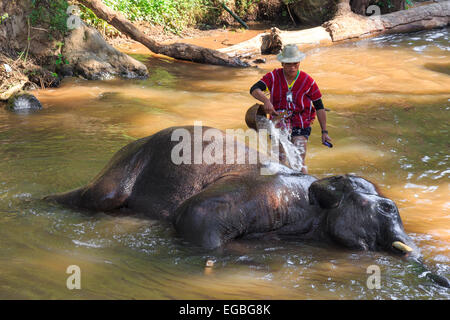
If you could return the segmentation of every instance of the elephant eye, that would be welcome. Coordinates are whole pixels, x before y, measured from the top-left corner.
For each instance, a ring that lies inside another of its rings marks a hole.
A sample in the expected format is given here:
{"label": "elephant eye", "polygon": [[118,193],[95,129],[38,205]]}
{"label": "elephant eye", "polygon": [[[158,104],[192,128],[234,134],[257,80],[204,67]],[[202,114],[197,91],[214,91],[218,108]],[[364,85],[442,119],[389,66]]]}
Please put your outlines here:
{"label": "elephant eye", "polygon": [[381,214],[387,215],[391,216],[391,215],[396,213],[397,211],[397,209],[394,203],[389,201],[380,201],[377,205],[378,208]]}

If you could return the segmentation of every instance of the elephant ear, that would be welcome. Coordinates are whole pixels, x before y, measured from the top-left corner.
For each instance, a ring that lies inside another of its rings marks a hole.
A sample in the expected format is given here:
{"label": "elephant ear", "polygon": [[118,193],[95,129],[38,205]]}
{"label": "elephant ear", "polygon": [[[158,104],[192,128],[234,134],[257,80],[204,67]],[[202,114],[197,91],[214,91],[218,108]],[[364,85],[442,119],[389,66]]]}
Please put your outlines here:
{"label": "elephant ear", "polygon": [[345,176],[336,176],[334,177],[326,178],[313,182],[309,188],[309,203],[312,205],[318,204],[321,208],[326,209],[330,209],[338,207],[343,199],[348,182]]}

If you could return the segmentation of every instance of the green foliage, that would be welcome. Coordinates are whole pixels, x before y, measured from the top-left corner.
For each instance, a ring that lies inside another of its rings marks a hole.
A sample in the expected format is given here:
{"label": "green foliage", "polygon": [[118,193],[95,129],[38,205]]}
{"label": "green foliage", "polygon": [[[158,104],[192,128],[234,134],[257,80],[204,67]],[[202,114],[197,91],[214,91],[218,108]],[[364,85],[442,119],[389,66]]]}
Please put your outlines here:
{"label": "green foliage", "polygon": [[[383,8],[393,8],[395,7],[392,1],[390,0],[379,0],[375,2],[375,5],[377,5]],[[408,5],[412,5],[412,2],[409,0],[403,0],[405,1],[401,1],[402,2],[407,4]],[[397,1],[397,2],[401,2],[399,1]]]}
{"label": "green foliage", "polygon": [[119,34],[120,33],[117,29],[110,25],[105,21],[101,19],[100,19],[88,8],[82,5],[79,6],[80,10],[80,18],[87,23],[93,26],[97,29],[101,31],[102,31],[105,36],[115,36]]}
{"label": "green foliage", "polygon": [[[252,12],[262,0],[102,0],[107,6],[116,11],[121,12],[129,21],[145,21],[155,25],[163,26],[166,30],[174,33],[178,33],[187,26],[192,26],[201,23],[216,24],[223,10],[221,3],[224,2],[229,5],[238,16],[243,17]],[[80,4],[81,16],[82,20],[95,27],[106,35],[114,36],[119,33],[116,29],[97,17],[91,10]],[[283,0],[291,2],[295,0]]]}
{"label": "green foliage", "polygon": [[60,52],[57,56],[57,58],[55,62],[55,65],[58,66],[64,64],[69,64],[68,59],[67,61],[61,53]]}
{"label": "green foliage", "polygon": [[390,0],[382,0],[378,1],[374,4],[380,7],[384,7],[389,8],[393,5],[392,4]]}
{"label": "green foliage", "polygon": [[241,17],[245,16],[248,13],[253,10],[260,1],[261,0],[235,0],[236,14]]}
{"label": "green foliage", "polygon": [[[210,0],[121,0],[102,0],[106,5],[114,10],[119,11],[130,21],[147,21],[153,24],[163,26],[168,30],[172,32],[178,32],[188,25],[192,25],[196,23],[199,16],[206,10],[205,6],[209,5]],[[88,8],[81,6],[81,18],[87,22],[99,28],[106,28],[103,21],[97,18]]]}
{"label": "green foliage", "polygon": [[31,25],[37,25],[39,24],[48,25],[51,33],[57,33],[64,34],[67,30],[67,20],[68,16],[66,11],[69,5],[66,0],[32,0],[31,3],[32,10],[30,14]]}

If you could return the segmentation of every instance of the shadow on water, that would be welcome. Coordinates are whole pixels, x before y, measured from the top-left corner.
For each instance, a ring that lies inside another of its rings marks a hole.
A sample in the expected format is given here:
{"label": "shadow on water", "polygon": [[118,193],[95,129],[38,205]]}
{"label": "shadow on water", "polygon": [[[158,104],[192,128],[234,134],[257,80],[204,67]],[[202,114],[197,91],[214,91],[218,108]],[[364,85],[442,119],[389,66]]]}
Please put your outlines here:
{"label": "shadow on water", "polygon": [[423,66],[426,68],[433,71],[438,72],[445,74],[450,75],[450,64],[445,64],[431,63],[427,63]]}

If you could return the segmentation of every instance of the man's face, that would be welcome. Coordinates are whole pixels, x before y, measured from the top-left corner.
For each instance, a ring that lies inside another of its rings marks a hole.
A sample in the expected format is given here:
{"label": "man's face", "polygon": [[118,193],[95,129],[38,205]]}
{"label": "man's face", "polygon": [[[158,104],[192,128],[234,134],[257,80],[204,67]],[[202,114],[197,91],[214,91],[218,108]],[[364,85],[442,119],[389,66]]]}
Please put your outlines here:
{"label": "man's face", "polygon": [[300,62],[295,62],[297,63],[282,63],[282,66],[284,70],[286,76],[291,77],[295,77],[299,68]]}

